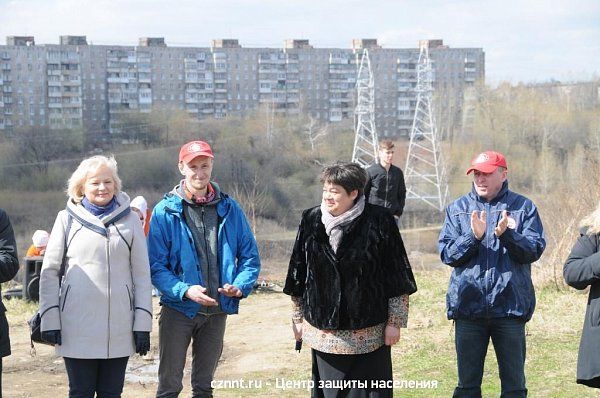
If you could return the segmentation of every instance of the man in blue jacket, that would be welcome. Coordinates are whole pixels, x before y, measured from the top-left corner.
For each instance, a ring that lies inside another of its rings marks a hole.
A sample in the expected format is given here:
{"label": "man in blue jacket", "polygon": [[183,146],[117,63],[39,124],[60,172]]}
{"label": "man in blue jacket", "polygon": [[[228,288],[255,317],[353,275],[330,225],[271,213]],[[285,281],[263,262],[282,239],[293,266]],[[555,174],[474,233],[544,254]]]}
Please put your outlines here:
{"label": "man in blue jacket", "polygon": [[458,382],[453,397],[481,397],[481,385],[485,358],[490,338],[497,356],[501,386],[501,397],[527,397],[524,368],[526,350],[525,335],[525,323],[531,319],[535,306],[535,295],[531,277],[531,263],[539,259],[546,245],[542,224],[535,205],[528,199],[509,190],[507,178],[507,164],[504,156],[498,152],[487,151],[478,155],[472,162],[467,174],[473,173],[473,186],[471,192],[459,198],[448,206],[444,225],[439,238],[439,247],[442,261],[454,268],[452,273],[446,298],[448,318],[455,320],[455,343],[457,354]]}
{"label": "man in blue jacket", "polygon": [[148,244],[152,281],[162,294],[160,301],[162,307],[159,323],[159,383],[156,397],[177,397],[183,388],[182,381],[188,346],[192,340],[192,369],[191,380],[193,397],[212,397],[211,383],[222,349],[227,314],[234,314],[238,312],[239,301],[251,293],[260,269],[260,262],[256,243],[243,211],[234,199],[221,191],[218,185],[210,180],[213,167],[214,156],[211,147],[204,141],[192,141],[182,146],[179,155],[179,170],[185,178],[155,206],[151,219]]}

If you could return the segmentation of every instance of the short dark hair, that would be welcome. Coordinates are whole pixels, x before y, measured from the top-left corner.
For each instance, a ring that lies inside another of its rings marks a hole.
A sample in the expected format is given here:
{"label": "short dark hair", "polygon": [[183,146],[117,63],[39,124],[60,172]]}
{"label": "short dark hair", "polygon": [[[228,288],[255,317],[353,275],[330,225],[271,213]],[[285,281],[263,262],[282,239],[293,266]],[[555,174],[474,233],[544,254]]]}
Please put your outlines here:
{"label": "short dark hair", "polygon": [[382,140],[379,144],[379,147],[380,149],[389,150],[393,149],[395,145],[393,141],[388,139],[384,139],[386,140]]}
{"label": "short dark hair", "polygon": [[349,195],[353,190],[358,190],[358,199],[363,195],[365,186],[368,178],[367,173],[361,166],[355,163],[350,162],[346,163],[338,163],[324,167],[320,177],[320,183],[328,183],[342,186]]}

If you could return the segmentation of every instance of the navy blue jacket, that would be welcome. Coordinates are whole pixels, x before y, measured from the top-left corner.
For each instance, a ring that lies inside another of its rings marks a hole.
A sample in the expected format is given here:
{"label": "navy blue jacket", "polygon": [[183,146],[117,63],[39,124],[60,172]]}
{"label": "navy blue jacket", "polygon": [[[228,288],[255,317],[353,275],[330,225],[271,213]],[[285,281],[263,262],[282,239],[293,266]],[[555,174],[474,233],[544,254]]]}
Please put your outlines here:
{"label": "navy blue jacket", "polygon": [[[476,193],[474,186],[470,193],[459,198],[447,207],[445,222],[439,236],[439,248],[442,262],[453,267],[446,299],[447,303],[447,315],[449,319],[471,319],[513,317],[530,320],[535,308],[535,295],[531,277],[531,263],[539,259],[546,246],[542,223],[535,206],[532,201],[509,190],[506,180],[498,194],[492,201],[487,202]],[[476,239],[470,225],[471,212],[486,210],[487,229],[481,241]],[[493,232],[502,215],[502,210],[507,210],[510,220],[508,229],[498,238]]]}

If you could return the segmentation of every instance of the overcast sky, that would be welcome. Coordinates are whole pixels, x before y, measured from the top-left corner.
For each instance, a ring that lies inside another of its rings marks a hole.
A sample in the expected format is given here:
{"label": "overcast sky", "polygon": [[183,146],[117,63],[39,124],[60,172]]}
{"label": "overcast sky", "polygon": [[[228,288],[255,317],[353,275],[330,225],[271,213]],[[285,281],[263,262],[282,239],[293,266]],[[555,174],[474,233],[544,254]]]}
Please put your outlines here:
{"label": "overcast sky", "polygon": [[285,38],[309,39],[314,47],[350,47],[352,38],[377,38],[383,47],[416,47],[417,40],[427,38],[442,38],[449,47],[482,47],[486,54],[486,79],[493,84],[503,80],[526,82],[556,80],[582,80],[600,76],[600,0],[457,0],[453,1],[423,0],[216,0],[0,0],[0,40],[9,35],[33,35],[37,44],[58,43],[58,35],[87,35],[88,43],[136,45],[140,36],[164,37],[169,46],[208,46],[213,38],[236,38],[242,46],[255,47],[261,46],[281,47]]}

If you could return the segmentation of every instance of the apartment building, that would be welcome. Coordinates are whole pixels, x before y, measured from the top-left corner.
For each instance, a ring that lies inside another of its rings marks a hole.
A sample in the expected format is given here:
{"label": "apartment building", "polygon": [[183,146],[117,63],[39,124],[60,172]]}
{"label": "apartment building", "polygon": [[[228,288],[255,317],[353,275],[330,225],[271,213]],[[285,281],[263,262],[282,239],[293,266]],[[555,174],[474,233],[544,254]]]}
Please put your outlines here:
{"label": "apartment building", "polygon": [[[375,82],[375,105],[377,130],[382,137],[400,137],[409,135],[416,102],[416,70],[419,48],[382,48],[375,39],[354,39],[350,48],[315,48],[306,40],[285,40],[281,48],[251,48],[241,46],[236,39],[214,39],[209,47],[169,47],[163,38],[141,37],[137,46],[89,45],[85,36],[60,36],[58,44],[36,44],[33,36],[8,36],[6,45],[0,47],[0,132],[10,133],[30,127],[65,128],[80,128],[95,132],[118,131],[124,114],[149,112],[153,109],[179,109],[198,119],[225,117],[229,115],[242,115],[259,110],[281,115],[308,114],[323,123],[334,123],[353,118],[357,65],[363,50],[368,48]],[[427,42],[433,66],[435,90],[453,99],[450,104],[460,114],[464,92],[485,76],[485,58],[482,48],[451,48],[439,40],[431,40]]]}

